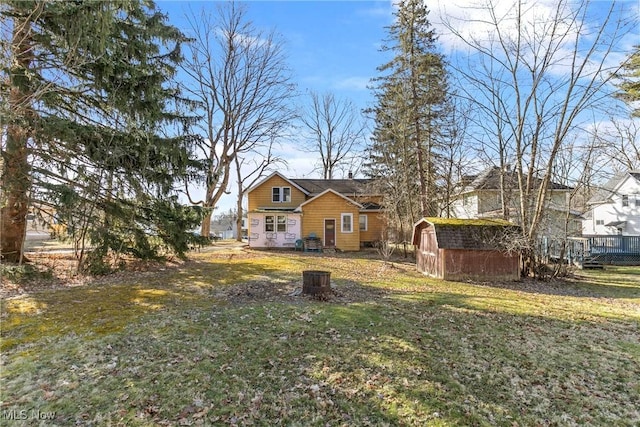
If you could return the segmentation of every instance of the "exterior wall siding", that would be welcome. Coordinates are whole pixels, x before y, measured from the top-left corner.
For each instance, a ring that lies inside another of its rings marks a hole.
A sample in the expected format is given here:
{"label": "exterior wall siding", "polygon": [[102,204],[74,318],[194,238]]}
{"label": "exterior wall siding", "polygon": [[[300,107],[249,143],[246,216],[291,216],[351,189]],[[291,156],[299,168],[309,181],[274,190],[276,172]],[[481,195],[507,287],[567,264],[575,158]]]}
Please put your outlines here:
{"label": "exterior wall siding", "polygon": [[484,251],[441,249],[440,255],[443,259],[444,269],[442,278],[446,280],[505,280],[512,281],[519,280],[520,276],[519,265],[519,257],[516,253],[512,255],[498,251],[482,250]]}
{"label": "exterior wall siding", "polygon": [[476,218],[478,214],[478,195],[475,193],[468,193],[463,196],[455,200],[452,204],[452,215],[456,218]]}
{"label": "exterior wall siding", "polygon": [[[616,235],[620,234],[630,236],[636,236],[640,235],[640,182],[629,176],[620,186],[616,193],[611,197],[611,202],[599,205],[594,208],[592,212],[592,217],[587,220],[583,221],[582,230],[585,235]],[[616,221],[626,221],[625,225],[618,228],[605,225]],[[623,196],[627,196],[626,201],[627,207],[623,203]]]}
{"label": "exterior wall siding", "polygon": [[[341,250],[350,251],[360,250],[360,234],[358,225],[359,211],[358,207],[335,194],[328,193],[303,206],[302,235],[306,238],[312,233],[321,238],[324,246],[324,219],[334,219],[336,222],[336,248]],[[341,223],[341,213],[351,213],[353,218],[352,233],[343,233]]]}
{"label": "exterior wall siding", "polygon": [[[279,248],[295,248],[295,240],[302,238],[301,229],[301,215],[298,213],[270,213],[248,212],[248,232],[249,246],[260,248],[268,247]],[[286,230],[269,232],[265,228],[265,217],[269,215],[278,216],[286,216]]]}
{"label": "exterior wall siding", "polygon": [[432,226],[420,224],[419,239],[414,239],[414,244],[418,244],[416,255],[417,270],[429,276],[446,280],[458,281],[471,280],[499,280],[516,281],[520,279],[520,258],[518,253],[512,254],[496,250],[445,249],[439,247],[435,231]]}
{"label": "exterior wall siding", "polygon": [[502,205],[501,201],[500,192],[492,190],[484,190],[478,194],[478,213],[481,214],[486,212],[490,212],[495,211],[501,209]]}
{"label": "exterior wall siding", "polygon": [[360,231],[360,242],[376,242],[380,240],[383,236],[383,232],[386,226],[386,224],[384,220],[384,216],[382,212],[360,212],[359,215],[367,215],[367,231]]}
{"label": "exterior wall siding", "polygon": [[[461,219],[489,218],[493,217],[501,218],[499,213],[502,209],[500,192],[496,190],[483,190],[464,194],[452,203],[452,216]],[[548,209],[546,209],[540,233],[552,236],[565,235],[568,192],[563,190],[550,190],[547,200]],[[520,209],[517,192],[512,192],[510,200],[510,220],[518,223],[520,216]],[[584,229],[588,228],[589,224],[582,225],[580,220],[574,219],[570,221],[568,231],[570,235],[580,235]]]}
{"label": "exterior wall siding", "polygon": [[[248,200],[248,212],[254,211],[260,208],[269,207],[287,209],[293,209],[297,207],[306,200],[304,193],[287,181],[276,175],[275,175],[266,181],[249,193]],[[272,200],[272,187],[291,187],[291,201],[287,203],[274,203]]]}

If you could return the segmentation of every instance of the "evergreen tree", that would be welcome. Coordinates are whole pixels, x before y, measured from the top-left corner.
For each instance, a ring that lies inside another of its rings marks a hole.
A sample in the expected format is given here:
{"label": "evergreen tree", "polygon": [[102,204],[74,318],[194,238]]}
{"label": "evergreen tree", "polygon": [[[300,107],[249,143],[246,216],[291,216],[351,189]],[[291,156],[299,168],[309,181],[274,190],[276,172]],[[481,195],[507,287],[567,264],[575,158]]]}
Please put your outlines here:
{"label": "evergreen tree", "polygon": [[[395,54],[393,59],[377,69],[384,75],[375,79],[377,104],[373,109],[376,126],[370,151],[369,175],[387,179],[385,198],[387,202],[403,194],[403,208],[399,210],[397,219],[407,231],[419,216],[433,216],[437,214],[436,159],[440,137],[440,123],[444,115],[444,107],[447,95],[447,78],[443,56],[436,51],[436,35],[428,20],[428,11],[422,0],[403,0],[399,4],[395,23],[388,28],[390,45],[382,48]],[[419,200],[418,213],[408,200]]]}
{"label": "evergreen tree", "polygon": [[618,86],[621,91],[616,95],[621,99],[635,107],[632,106],[632,116],[636,117],[640,117],[640,109],[637,105],[640,101],[640,44],[634,47],[635,51],[628,58],[623,67],[623,72],[617,74],[617,77],[622,80]]}
{"label": "evergreen tree", "polygon": [[376,193],[383,195],[387,221],[392,235],[386,236],[396,241],[407,241],[410,237],[410,228],[421,215],[421,208],[419,199],[420,189],[418,179],[416,179],[417,157],[413,146],[404,133],[408,128],[407,120],[402,103],[397,102],[398,96],[389,81],[378,95],[378,106],[373,112],[376,126],[373,132],[372,143],[368,150],[368,162],[365,166],[365,172],[368,177],[373,178]]}
{"label": "evergreen tree", "polygon": [[14,262],[22,259],[27,209],[31,206],[50,205],[82,248],[87,237],[95,248],[93,261],[101,261],[108,252],[127,253],[140,257],[154,257],[163,246],[182,254],[187,248],[184,231],[198,222],[198,212],[180,207],[172,190],[176,181],[186,174],[189,166],[198,166],[190,161],[185,135],[190,118],[176,112],[182,100],[171,82],[181,58],[180,43],[186,40],[178,29],[166,24],[166,17],[155,9],[153,1],[132,1],[110,2],[79,1],[75,2],[18,1],[5,3],[0,10],[3,20],[9,67],[2,69],[2,98],[8,100],[2,114],[2,129],[6,139],[2,146],[2,258]]}

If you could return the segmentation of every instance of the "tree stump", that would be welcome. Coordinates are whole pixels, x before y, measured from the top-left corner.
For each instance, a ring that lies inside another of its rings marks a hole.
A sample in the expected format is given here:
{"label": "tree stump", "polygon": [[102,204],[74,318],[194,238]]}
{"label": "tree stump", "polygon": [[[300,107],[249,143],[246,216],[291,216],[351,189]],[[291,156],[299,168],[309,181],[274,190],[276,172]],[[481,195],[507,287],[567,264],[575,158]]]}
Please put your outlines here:
{"label": "tree stump", "polygon": [[303,271],[303,284],[302,293],[323,298],[327,297],[331,293],[330,280],[330,272],[328,271],[306,270],[308,271]]}

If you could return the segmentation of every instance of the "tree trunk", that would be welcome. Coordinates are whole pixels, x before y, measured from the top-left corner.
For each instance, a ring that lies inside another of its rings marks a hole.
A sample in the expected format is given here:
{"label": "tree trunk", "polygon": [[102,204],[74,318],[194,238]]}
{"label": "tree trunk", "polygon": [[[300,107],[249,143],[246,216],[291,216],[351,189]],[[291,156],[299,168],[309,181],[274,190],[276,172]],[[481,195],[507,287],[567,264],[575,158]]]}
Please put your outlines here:
{"label": "tree trunk", "polygon": [[236,239],[238,242],[242,242],[242,221],[243,213],[242,200],[243,198],[241,189],[240,188],[237,200],[236,221]]}
{"label": "tree trunk", "polygon": [[1,255],[3,260],[8,262],[17,263],[22,260],[24,239],[26,232],[26,218],[28,211],[28,194],[30,183],[28,171],[30,167],[28,161],[26,144],[27,136],[25,130],[17,126],[9,126],[7,138],[6,150],[4,154],[4,167],[2,177],[3,198],[5,203],[1,210],[0,224],[1,248]]}
{"label": "tree trunk", "polygon": [[212,213],[213,211],[208,209],[203,218],[201,228],[201,236],[205,238],[209,238],[210,234],[211,226],[211,221]]}
{"label": "tree trunk", "polygon": [[28,212],[29,192],[31,185],[27,143],[29,136],[27,123],[32,113],[30,106],[29,93],[23,89],[25,77],[25,70],[29,68],[32,56],[31,47],[31,29],[30,22],[16,19],[13,32],[12,49],[14,55],[10,78],[9,109],[11,116],[7,127],[6,148],[2,154],[2,161],[4,165],[0,181],[2,192],[0,199],[2,206],[0,213],[0,258],[5,261],[16,263],[23,261],[23,249],[26,232],[26,217]]}

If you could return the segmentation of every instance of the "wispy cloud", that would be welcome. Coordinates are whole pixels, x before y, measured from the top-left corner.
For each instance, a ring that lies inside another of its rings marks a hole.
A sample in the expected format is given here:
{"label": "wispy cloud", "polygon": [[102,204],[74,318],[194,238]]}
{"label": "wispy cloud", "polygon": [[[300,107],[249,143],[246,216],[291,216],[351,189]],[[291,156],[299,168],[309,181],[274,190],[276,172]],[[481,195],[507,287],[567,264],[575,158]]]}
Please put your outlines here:
{"label": "wispy cloud", "polygon": [[341,79],[334,82],[332,86],[336,89],[343,90],[368,90],[368,86],[370,82],[371,77],[354,76]]}

